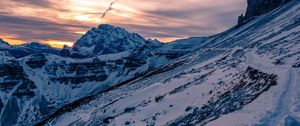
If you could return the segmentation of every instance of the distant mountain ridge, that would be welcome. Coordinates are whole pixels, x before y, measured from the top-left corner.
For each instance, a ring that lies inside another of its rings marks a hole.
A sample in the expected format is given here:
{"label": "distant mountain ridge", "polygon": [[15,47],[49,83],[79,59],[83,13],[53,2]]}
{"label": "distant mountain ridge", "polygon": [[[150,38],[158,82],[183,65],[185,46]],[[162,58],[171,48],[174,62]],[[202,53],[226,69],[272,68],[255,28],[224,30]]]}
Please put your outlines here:
{"label": "distant mountain ridge", "polygon": [[[179,57],[184,55],[192,51],[197,42],[193,42],[192,46],[181,48],[184,43],[167,46],[170,44],[163,44],[156,40],[147,40],[141,36],[135,33],[131,33],[122,28],[106,24],[102,24],[97,28],[93,28],[74,44],[74,47],[65,47],[62,49],[53,48],[48,45],[42,44],[37,42],[27,43],[21,45],[13,46],[3,41],[0,41],[0,111],[3,111],[0,116],[0,125],[7,126],[18,125],[32,125],[45,118],[49,115],[65,105],[82,98],[97,94],[110,89],[124,83],[131,81],[172,61]],[[162,54],[160,50],[166,50]],[[10,114],[11,111],[16,114]]]}

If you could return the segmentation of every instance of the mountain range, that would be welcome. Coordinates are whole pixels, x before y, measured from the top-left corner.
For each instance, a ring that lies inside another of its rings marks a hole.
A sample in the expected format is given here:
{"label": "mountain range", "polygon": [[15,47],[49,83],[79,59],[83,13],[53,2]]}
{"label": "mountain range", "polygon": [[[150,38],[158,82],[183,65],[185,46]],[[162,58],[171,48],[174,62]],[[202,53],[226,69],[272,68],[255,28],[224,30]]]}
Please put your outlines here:
{"label": "mountain range", "polygon": [[85,125],[133,125],[140,126],[145,125],[149,126],[160,125],[202,125],[215,126],[252,125],[273,126],[278,125],[293,126],[300,125],[300,88],[298,84],[300,80],[300,1],[296,0],[286,1],[274,1],[248,0],[248,8],[245,16],[240,17],[238,25],[221,33],[207,37],[195,37],[178,40],[168,43],[162,43],[156,40],[147,39],[136,33],[130,33],[126,29],[106,24],[102,24],[90,30],[77,41],[73,47],[67,47],[59,49],[35,42],[16,46],[12,46],[0,39],[0,122],[1,126],[24,125],[78,126]]}

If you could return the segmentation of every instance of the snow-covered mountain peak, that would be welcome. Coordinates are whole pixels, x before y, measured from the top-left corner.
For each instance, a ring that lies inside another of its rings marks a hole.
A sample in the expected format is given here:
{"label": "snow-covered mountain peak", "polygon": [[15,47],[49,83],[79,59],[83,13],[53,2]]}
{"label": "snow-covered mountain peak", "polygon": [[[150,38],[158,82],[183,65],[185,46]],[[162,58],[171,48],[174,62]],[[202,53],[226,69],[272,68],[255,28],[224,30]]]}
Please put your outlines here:
{"label": "snow-covered mountain peak", "polygon": [[106,24],[102,24],[97,27],[98,28],[93,28],[90,30],[84,35],[75,43],[73,51],[77,52],[82,55],[87,56],[91,56],[107,54],[120,53],[118,52],[128,51],[141,47],[145,45],[146,39],[144,38],[140,35],[135,33],[131,33],[126,30],[125,29],[120,27],[116,27],[112,25]]}
{"label": "snow-covered mountain peak", "polygon": [[102,30],[106,32],[120,32],[124,34],[127,34],[129,32],[127,31],[123,28],[114,26],[110,24],[100,24],[97,28],[98,30]]}

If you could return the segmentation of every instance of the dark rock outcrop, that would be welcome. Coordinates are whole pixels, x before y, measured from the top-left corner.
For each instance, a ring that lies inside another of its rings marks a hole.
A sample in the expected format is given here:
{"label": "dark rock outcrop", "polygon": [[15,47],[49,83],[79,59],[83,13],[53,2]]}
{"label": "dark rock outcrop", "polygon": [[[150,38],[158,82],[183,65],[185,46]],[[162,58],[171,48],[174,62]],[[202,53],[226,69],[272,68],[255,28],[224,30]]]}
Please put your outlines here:
{"label": "dark rock outcrop", "polygon": [[8,46],[9,44],[2,39],[0,37],[0,46],[1,44],[4,45]]}
{"label": "dark rock outcrop", "polygon": [[247,10],[245,16],[242,14],[238,19],[238,27],[247,23],[253,19],[259,16],[269,12],[275,9],[280,6],[285,4],[291,1],[292,0],[247,0],[247,4],[248,4]]}
{"label": "dark rock outcrop", "polygon": [[[50,80],[53,81],[57,81],[61,83],[68,84],[69,82],[72,84],[78,84],[90,81],[94,81],[99,82],[106,80],[107,76],[103,68],[103,67],[105,64],[105,62],[100,62],[102,61],[96,62],[98,61],[93,61],[93,62],[73,63],[67,64],[63,62],[61,63],[53,63],[46,67],[45,69],[47,70],[47,74],[51,75]],[[72,76],[67,76],[57,75],[58,70],[59,71],[61,71],[67,74],[75,74]]]}
{"label": "dark rock outcrop", "polygon": [[36,54],[31,55],[31,56],[25,63],[30,67],[33,69],[40,68],[42,68],[46,63],[48,61],[44,54],[40,53]]}

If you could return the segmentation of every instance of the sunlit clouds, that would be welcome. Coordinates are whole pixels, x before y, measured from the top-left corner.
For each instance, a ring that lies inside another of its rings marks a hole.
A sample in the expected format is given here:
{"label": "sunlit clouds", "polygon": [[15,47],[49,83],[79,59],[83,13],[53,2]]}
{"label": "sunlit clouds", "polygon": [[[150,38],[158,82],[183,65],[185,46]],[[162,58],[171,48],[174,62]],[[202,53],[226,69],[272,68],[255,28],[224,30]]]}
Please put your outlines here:
{"label": "sunlit clouds", "polygon": [[49,41],[44,41],[44,43],[48,44],[53,47],[58,48],[64,48],[62,47],[67,46],[72,47],[74,43],[72,42],[66,42],[55,40],[47,40]]}
{"label": "sunlit clouds", "polygon": [[12,43],[16,43],[37,41],[61,47],[65,44],[71,46],[73,42],[80,38],[80,36],[92,27],[95,27],[100,24],[107,23],[119,26],[124,27],[130,31],[139,33],[147,38],[156,38],[162,41],[171,41],[178,38],[184,38],[190,36],[204,36],[216,34],[236,24],[237,16],[244,12],[246,4],[246,0],[178,0],[174,1],[166,0],[151,0],[147,1],[135,0],[54,0],[2,0],[0,6],[0,38],[3,38]]}

